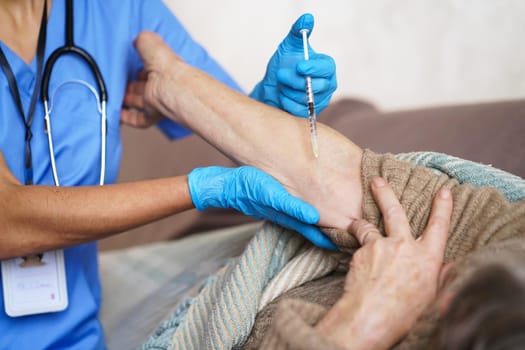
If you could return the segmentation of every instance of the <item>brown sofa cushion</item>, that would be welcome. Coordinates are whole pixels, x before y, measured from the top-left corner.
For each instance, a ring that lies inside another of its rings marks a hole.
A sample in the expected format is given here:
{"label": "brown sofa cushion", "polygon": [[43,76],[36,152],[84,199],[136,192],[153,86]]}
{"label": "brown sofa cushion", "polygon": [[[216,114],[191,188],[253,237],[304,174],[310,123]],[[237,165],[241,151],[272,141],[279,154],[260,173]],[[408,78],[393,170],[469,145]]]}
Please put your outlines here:
{"label": "brown sofa cushion", "polygon": [[525,100],[439,107],[384,113],[377,113],[373,110],[356,112],[353,100],[342,100],[333,104],[323,116],[322,121],[343,133],[358,145],[380,152],[390,152],[394,153],[414,151],[432,151],[445,153],[474,161],[492,165],[525,178]]}
{"label": "brown sofa cushion", "polygon": [[[381,113],[372,105],[364,101],[352,99],[343,99],[334,103],[321,114],[319,120],[338,130],[360,146],[380,152],[436,151],[479,162],[492,165],[525,178],[525,100],[429,108],[386,113]],[[185,174],[195,167],[211,165],[234,166],[231,161],[195,135],[173,142],[166,139],[155,128],[140,130],[123,127],[122,134],[124,153],[119,181],[123,182]],[[226,210],[209,210],[202,212],[191,210],[101,241],[101,249],[112,249],[179,237],[190,233],[254,221],[238,213]]]}

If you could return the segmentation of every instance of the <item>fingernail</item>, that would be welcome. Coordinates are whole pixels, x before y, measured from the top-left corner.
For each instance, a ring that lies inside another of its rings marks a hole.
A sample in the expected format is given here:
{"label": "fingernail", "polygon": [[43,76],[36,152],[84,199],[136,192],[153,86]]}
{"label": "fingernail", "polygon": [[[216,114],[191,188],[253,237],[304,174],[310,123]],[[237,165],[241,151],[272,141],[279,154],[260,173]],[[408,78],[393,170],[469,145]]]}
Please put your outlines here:
{"label": "fingernail", "polygon": [[372,180],[372,185],[376,188],[384,187],[386,185],[386,181],[382,178],[381,177],[377,177]]}
{"label": "fingernail", "polygon": [[444,199],[448,199],[450,197],[451,193],[449,189],[447,188],[443,188],[445,189],[441,189],[439,194],[440,196],[440,198]]}

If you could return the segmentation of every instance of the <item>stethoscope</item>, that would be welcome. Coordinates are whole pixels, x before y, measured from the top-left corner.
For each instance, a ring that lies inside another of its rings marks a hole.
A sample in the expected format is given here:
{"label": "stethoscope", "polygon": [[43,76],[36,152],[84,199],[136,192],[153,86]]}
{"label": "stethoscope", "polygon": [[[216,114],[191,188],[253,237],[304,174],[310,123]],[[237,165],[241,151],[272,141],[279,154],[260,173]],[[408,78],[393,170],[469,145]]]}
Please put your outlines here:
{"label": "stethoscope", "polygon": [[[42,78],[41,98],[44,105],[45,115],[45,130],[47,134],[50,158],[54,181],[56,186],[60,185],[56,164],[53,143],[51,124],[51,110],[49,100],[49,83],[53,67],[55,63],[61,55],[70,54],[75,54],[85,61],[95,78],[98,88],[98,93],[90,86],[86,83],[81,81],[75,81],[87,86],[99,102],[98,108],[101,115],[101,136],[100,171],[99,186],[104,184],[106,156],[107,118],[106,112],[107,100],[107,92],[104,80],[99,68],[96,62],[88,52],[82,48],[75,45],[73,35],[74,31],[73,24],[73,0],[66,0],[65,35],[65,45],[56,49],[51,55],[46,62]],[[62,83],[55,91],[63,85]]]}

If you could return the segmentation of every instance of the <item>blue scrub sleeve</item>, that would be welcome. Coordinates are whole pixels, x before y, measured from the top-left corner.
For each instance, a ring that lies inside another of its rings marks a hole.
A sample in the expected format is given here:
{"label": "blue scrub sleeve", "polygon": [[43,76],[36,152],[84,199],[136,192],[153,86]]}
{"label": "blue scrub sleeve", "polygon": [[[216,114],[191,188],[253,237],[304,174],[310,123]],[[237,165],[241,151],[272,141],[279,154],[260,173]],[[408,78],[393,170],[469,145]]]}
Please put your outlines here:
{"label": "blue scrub sleeve", "polygon": [[[138,9],[139,13],[137,17],[141,19],[136,34],[137,35],[142,31],[153,31],[160,35],[171,48],[186,62],[191,65],[204,71],[233,89],[244,93],[240,87],[233,79],[208,53],[203,47],[194,40],[169,8],[161,0],[142,0]],[[191,131],[176,123],[169,119],[165,119],[156,124],[162,130],[165,135],[171,139],[177,139],[191,134]],[[134,69],[133,73],[133,79],[142,68],[142,64],[136,51],[134,51]]]}

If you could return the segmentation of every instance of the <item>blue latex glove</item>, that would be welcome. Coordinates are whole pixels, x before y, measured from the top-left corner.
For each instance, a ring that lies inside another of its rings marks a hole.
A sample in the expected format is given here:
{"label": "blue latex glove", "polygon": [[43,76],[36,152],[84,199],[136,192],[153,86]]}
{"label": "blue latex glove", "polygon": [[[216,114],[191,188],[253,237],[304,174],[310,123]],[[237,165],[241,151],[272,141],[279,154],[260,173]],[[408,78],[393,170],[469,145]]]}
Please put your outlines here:
{"label": "blue latex glove", "polygon": [[250,95],[253,98],[270,105],[284,110],[296,116],[304,117],[308,116],[305,88],[305,75],[311,75],[316,112],[319,113],[328,106],[331,97],[337,87],[335,62],[330,56],[316,53],[309,47],[309,61],[304,60],[302,35],[300,29],[309,29],[308,37],[311,33],[314,25],[314,17],[310,14],[304,14],[294,23],[288,35],[281,43],[267,65],[266,74],[262,81],[258,83]]}
{"label": "blue latex glove", "polygon": [[289,194],[281,184],[268,174],[254,167],[244,166],[237,168],[228,168],[213,166],[212,167],[198,168],[194,169],[188,176],[189,187],[192,200],[197,210],[203,210],[210,207],[223,208],[233,208],[247,215],[260,219],[267,219],[280,225],[297,231],[317,246],[329,249],[336,250],[335,246],[326,235],[313,225],[318,222],[320,216],[317,209],[300,199]]}

